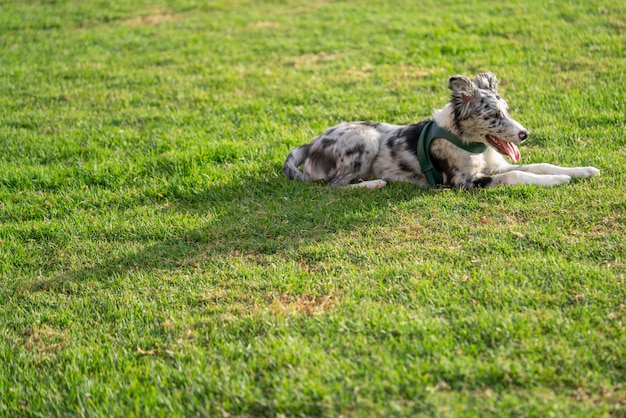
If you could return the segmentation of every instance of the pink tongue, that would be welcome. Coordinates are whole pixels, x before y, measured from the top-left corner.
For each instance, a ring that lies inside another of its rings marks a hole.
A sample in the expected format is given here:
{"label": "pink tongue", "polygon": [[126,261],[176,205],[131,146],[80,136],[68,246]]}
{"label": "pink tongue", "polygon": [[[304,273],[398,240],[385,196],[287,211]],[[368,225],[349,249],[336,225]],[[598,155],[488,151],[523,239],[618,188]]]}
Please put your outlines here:
{"label": "pink tongue", "polygon": [[516,163],[518,163],[521,159],[521,155],[519,150],[515,144],[509,142],[505,142],[503,140],[500,144],[502,148],[502,151],[508,156]]}

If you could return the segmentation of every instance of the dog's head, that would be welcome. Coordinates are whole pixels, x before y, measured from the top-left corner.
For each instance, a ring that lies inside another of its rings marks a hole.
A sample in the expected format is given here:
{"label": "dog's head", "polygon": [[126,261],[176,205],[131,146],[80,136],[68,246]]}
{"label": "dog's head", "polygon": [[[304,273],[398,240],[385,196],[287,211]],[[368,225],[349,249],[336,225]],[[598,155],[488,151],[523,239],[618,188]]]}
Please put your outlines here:
{"label": "dog's head", "polygon": [[510,116],[507,102],[497,94],[498,79],[490,72],[485,72],[477,75],[473,81],[462,75],[449,77],[449,87],[452,92],[451,103],[453,110],[454,124],[463,140],[467,142],[482,142],[488,144],[499,152],[510,157],[515,162],[520,161],[520,152],[515,144],[524,141],[528,135],[528,131]]}

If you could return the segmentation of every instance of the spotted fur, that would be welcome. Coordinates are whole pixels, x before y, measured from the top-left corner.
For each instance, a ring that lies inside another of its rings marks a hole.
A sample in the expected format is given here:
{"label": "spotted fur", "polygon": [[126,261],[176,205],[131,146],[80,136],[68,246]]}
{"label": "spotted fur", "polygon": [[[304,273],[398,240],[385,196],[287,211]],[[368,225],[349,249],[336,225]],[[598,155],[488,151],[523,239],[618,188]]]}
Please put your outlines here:
{"label": "spotted fur", "polygon": [[[444,138],[436,138],[430,147],[431,158],[436,169],[442,173],[444,184],[450,187],[468,189],[517,184],[532,184],[540,186],[552,186],[569,182],[573,178],[591,177],[599,174],[599,170],[593,167],[564,168],[548,164],[517,165],[508,163],[502,155],[509,155],[516,163],[519,159],[519,151],[515,145],[524,141],[528,135],[528,131],[510,116],[508,104],[497,92],[497,80],[494,74],[487,72],[476,75],[473,81],[463,75],[449,77],[448,84],[451,94],[450,101],[442,109],[435,111],[431,119],[404,126],[384,123],[362,122],[345,122],[329,129],[315,138],[311,143],[298,147],[288,155],[284,165],[284,173],[290,179],[298,179],[304,181],[327,181],[330,186],[381,187],[385,185],[385,180],[410,182],[424,187],[429,185],[421,170],[417,157],[417,145],[420,134],[426,123],[432,120],[458,137],[465,143],[479,142],[488,145],[487,150],[480,154],[473,154],[458,147]],[[365,181],[373,178],[378,180]]]}

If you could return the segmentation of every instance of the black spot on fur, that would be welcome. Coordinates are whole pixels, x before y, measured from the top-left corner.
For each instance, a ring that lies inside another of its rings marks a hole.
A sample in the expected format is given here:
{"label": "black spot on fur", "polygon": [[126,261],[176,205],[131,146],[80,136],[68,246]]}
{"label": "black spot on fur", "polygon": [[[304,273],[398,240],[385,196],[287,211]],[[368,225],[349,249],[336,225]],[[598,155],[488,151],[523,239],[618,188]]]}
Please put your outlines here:
{"label": "black spot on fur", "polygon": [[322,146],[323,148],[327,148],[335,144],[336,142],[336,138],[335,138],[324,136],[321,140]]}
{"label": "black spot on fur", "polygon": [[396,144],[400,139],[400,138],[396,136],[397,137],[392,137],[388,138],[385,144],[390,150],[390,154],[393,159],[397,158],[397,155]]}
{"label": "black spot on fur", "polygon": [[450,174],[453,169],[454,168],[450,167],[447,160],[438,158],[433,154],[431,152],[431,158],[433,165],[436,170],[440,172],[445,173],[449,176],[446,177],[450,178],[451,176]]}
{"label": "black spot on fur", "polygon": [[369,121],[364,121],[366,122],[361,122],[361,124],[367,126],[375,128],[379,126],[379,123],[377,123]]}
{"label": "black spot on fur", "polygon": [[437,158],[435,155],[431,154],[431,158],[434,168],[438,171],[445,174],[445,183],[450,186],[456,186],[451,183],[452,179],[456,177],[459,172],[457,168],[449,165],[448,160],[444,159]]}
{"label": "black spot on fur", "polygon": [[409,173],[414,173],[414,170],[411,165],[410,165],[404,161],[400,161],[399,164],[399,168],[403,171]]}
{"label": "black spot on fur", "polygon": [[460,136],[463,136],[464,132],[464,131],[461,125],[461,121],[463,120],[463,114],[462,107],[466,105],[459,103],[454,103],[453,109],[454,117],[454,124]]}
{"label": "black spot on fur", "polygon": [[336,167],[335,160],[326,156],[323,152],[316,151],[309,153],[309,158],[311,162],[312,166],[314,166],[316,170],[320,170],[324,172],[328,176],[334,171]]}
{"label": "black spot on fur", "polygon": [[365,149],[365,145],[361,143],[349,149],[345,151],[346,156],[351,156],[355,154],[361,154],[363,153]]}
{"label": "black spot on fur", "polygon": [[355,161],[353,164],[353,171],[356,172],[360,171],[362,164],[363,163],[359,160],[360,161]]}
{"label": "black spot on fur", "polygon": [[491,184],[493,180],[492,177],[486,176],[484,176],[477,179],[473,180],[473,184],[475,188],[482,188],[487,187]]}
{"label": "black spot on fur", "polygon": [[432,119],[424,119],[418,123],[409,125],[402,130],[400,135],[404,137],[406,141],[406,149],[411,152],[415,154],[417,153],[417,146],[419,138],[424,127]]}

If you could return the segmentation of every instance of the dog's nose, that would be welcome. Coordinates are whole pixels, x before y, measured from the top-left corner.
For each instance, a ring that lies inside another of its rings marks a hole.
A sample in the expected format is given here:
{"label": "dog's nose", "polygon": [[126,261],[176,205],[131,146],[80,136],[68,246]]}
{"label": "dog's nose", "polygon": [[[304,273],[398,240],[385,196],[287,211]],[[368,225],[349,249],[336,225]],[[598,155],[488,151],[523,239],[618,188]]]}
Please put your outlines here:
{"label": "dog's nose", "polygon": [[522,142],[523,141],[528,137],[528,132],[527,130],[523,130],[518,133],[518,136]]}

